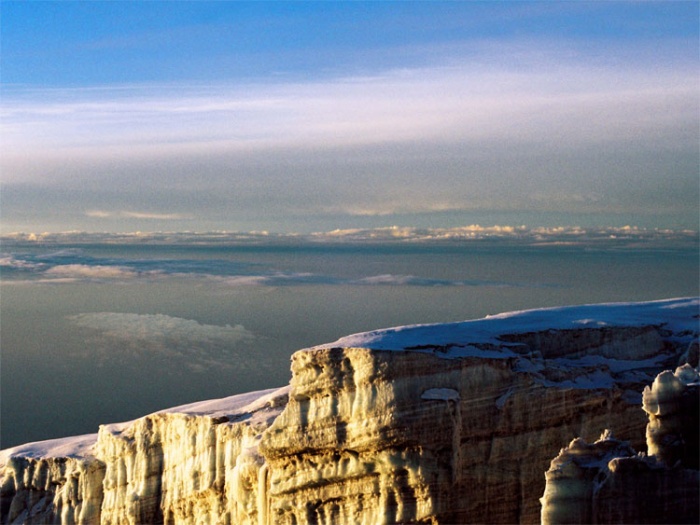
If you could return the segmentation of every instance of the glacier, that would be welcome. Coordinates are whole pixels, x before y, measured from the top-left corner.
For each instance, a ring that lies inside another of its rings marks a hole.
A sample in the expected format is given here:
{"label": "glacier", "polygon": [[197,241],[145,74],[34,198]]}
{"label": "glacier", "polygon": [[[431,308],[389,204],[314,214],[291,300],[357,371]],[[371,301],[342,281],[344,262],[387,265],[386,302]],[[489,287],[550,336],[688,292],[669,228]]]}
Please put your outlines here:
{"label": "glacier", "polygon": [[[542,516],[541,495],[551,489],[545,476],[562,446],[578,435],[577,445],[603,457],[630,457],[640,450],[666,462],[689,452],[663,446],[686,420],[660,417],[661,412],[677,405],[664,394],[680,388],[668,374],[684,384],[691,372],[672,372],[686,364],[697,375],[700,299],[682,298],[649,302],[584,305],[506,313],[458,323],[405,326],[357,334],[294,353],[291,360],[292,377],[288,386],[165,409],[129,422],[102,425],[95,434],[27,444],[0,451],[0,522],[11,524],[255,524],[538,523]],[[610,428],[620,440],[599,453],[593,440]],[[650,411],[659,419],[650,432]],[[648,432],[659,438],[647,448]],[[553,511],[550,523],[560,522]]]}

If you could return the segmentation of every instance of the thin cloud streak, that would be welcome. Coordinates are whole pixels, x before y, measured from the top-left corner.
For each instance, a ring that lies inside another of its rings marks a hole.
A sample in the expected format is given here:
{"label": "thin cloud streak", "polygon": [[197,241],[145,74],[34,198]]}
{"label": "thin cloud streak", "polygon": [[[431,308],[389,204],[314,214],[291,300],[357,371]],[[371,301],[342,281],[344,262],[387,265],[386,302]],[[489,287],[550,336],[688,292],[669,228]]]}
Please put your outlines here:
{"label": "thin cloud streak", "polygon": [[183,220],[191,217],[188,215],[173,213],[160,213],[142,212],[124,211],[112,212],[100,210],[89,210],[85,212],[86,217],[107,219],[109,218],[118,217],[153,220]]}

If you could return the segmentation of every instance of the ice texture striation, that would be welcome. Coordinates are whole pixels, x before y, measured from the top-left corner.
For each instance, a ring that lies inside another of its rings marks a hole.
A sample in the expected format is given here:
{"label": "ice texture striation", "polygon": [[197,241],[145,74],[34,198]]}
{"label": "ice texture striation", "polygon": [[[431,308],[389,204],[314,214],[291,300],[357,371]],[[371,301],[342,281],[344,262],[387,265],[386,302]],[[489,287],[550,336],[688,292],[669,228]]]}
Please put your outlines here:
{"label": "ice texture striation", "polygon": [[[126,423],[103,425],[95,435],[23,445],[0,452],[0,519],[1,523],[223,524],[537,523],[541,514],[539,498],[546,487],[543,474],[561,446],[573,436],[581,436],[580,447],[609,427],[630,443],[592,453],[600,463],[612,452],[642,450],[647,419],[640,406],[644,389],[660,373],[688,362],[697,367],[698,299],[676,299],[664,301],[581,306],[510,313],[462,323],[409,326],[355,335],[293,354],[290,386],[173,408]],[[645,405],[662,420],[654,434],[671,458],[688,456],[688,436],[678,431],[678,404],[666,396],[677,384],[662,375],[658,385],[644,393]],[[691,376],[685,367],[678,377],[681,383]],[[590,489],[579,483],[578,492]]]}

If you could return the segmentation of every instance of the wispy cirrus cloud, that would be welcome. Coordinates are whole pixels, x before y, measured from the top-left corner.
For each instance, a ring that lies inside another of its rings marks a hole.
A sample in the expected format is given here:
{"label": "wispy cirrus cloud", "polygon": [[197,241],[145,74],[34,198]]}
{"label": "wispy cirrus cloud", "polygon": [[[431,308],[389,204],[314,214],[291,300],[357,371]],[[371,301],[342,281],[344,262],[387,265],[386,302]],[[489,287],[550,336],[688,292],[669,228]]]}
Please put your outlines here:
{"label": "wispy cirrus cloud", "polygon": [[[427,7],[416,3],[398,14],[380,5],[309,11],[330,22],[327,33],[299,29],[318,19],[279,13],[266,7],[249,18],[222,4],[221,19],[212,24],[209,7],[199,20],[178,20],[179,7],[150,18],[164,27],[134,29],[134,35],[90,35],[78,30],[76,46],[58,50],[37,46],[38,55],[70,61],[50,72],[43,69],[51,60],[25,67],[34,41],[27,20],[15,6],[16,48],[9,61],[18,79],[34,69],[52,82],[3,86],[3,227],[9,232],[47,223],[59,230],[266,230],[285,232],[398,224],[470,224],[479,214],[498,213],[497,221],[511,221],[511,212],[538,218],[539,224],[562,224],[541,217],[575,216],[565,224],[579,224],[584,213],[593,225],[639,223],[660,227],[697,224],[698,104],[697,8],[681,2],[661,8],[653,3],[623,7],[610,4],[474,6],[469,3]],[[123,76],[92,66],[93,56],[83,50],[130,50],[120,57]],[[137,46],[144,46],[142,66],[159,57],[137,75]],[[55,42],[65,46],[67,15]],[[338,15],[340,11],[361,15],[362,24]],[[245,33],[252,50],[233,43]],[[623,217],[618,221],[596,222],[596,216]],[[276,45],[264,35],[285,36]]]}
{"label": "wispy cirrus cloud", "polygon": [[[38,204],[53,195],[57,186],[76,190],[63,192],[67,201],[56,203],[55,214],[74,216],[74,222],[91,221],[94,229],[141,221],[177,223],[177,229],[203,229],[194,225],[207,220],[213,230],[232,223],[279,230],[286,217],[324,218],[355,217],[368,221],[398,214],[455,214],[477,210],[525,210],[632,213],[687,213],[697,203],[693,168],[697,160],[697,100],[694,69],[658,70],[655,76],[629,65],[627,72],[599,65],[569,63],[550,57],[531,69],[496,60],[494,65],[461,65],[387,72],[387,74],[312,83],[261,86],[189,88],[190,93],[123,92],[73,93],[65,96],[79,99],[50,106],[53,93],[23,109],[16,107],[3,119],[10,147],[3,159],[7,217],[27,215],[26,221],[48,213]],[[668,181],[660,188],[657,181],[662,171]],[[88,105],[81,97],[95,97]]]}
{"label": "wispy cirrus cloud", "polygon": [[[372,74],[266,84],[182,86],[172,90],[149,85],[98,89],[57,89],[22,97],[5,96],[2,125],[7,127],[7,154],[2,157],[6,216],[34,220],[46,212],[118,231],[126,224],[147,223],[149,229],[222,229],[228,226],[288,231],[292,223],[317,225],[344,220],[350,226],[393,217],[441,217],[493,210],[567,213],[649,215],[695,217],[697,212],[698,112],[696,65],[681,56],[665,62],[663,53],[621,63],[565,46],[546,50],[544,44],[485,46],[482,52],[428,66],[388,70]],[[53,208],[42,206],[59,188],[65,200],[51,200]]]}
{"label": "wispy cirrus cloud", "polygon": [[35,96],[16,98],[9,91],[1,113],[9,142],[20,150],[40,144],[48,149],[70,147],[72,151],[130,154],[149,151],[153,154],[169,152],[210,153],[293,147],[334,147],[410,141],[498,141],[531,144],[556,140],[558,147],[648,138],[650,134],[668,142],[660,131],[690,126],[696,121],[687,111],[697,101],[694,71],[668,67],[660,61],[653,65],[657,74],[651,75],[641,64],[619,65],[576,55],[574,48],[544,52],[545,42],[530,51],[518,46],[485,46],[478,60],[393,70],[364,76],[341,77],[307,82],[238,86],[225,84],[169,88],[141,86],[106,88],[98,90],[82,88],[38,91]]}

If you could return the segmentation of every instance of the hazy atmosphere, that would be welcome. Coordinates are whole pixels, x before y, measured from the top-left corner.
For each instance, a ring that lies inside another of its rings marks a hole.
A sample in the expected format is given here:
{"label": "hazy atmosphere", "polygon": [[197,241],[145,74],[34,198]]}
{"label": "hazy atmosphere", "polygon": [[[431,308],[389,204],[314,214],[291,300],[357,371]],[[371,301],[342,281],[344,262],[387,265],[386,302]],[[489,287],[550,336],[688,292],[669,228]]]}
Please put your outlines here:
{"label": "hazy atmosphere", "polygon": [[700,1],[468,1],[0,0],[0,523],[231,523],[236,524],[699,523],[697,421],[700,260]]}
{"label": "hazy atmosphere", "polygon": [[698,229],[698,2],[24,2],[2,1],[2,232],[209,230],[329,231],[337,228],[389,226],[449,227],[470,224],[625,226]]}

